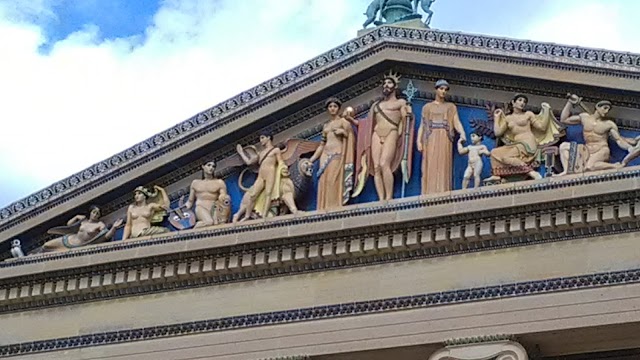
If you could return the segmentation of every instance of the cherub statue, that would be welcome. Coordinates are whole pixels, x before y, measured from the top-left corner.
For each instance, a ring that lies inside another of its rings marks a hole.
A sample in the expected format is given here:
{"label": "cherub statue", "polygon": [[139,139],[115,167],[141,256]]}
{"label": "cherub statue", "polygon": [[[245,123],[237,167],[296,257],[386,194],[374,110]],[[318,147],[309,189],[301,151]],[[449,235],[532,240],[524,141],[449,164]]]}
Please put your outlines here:
{"label": "cherub statue", "polygon": [[487,147],[481,143],[483,136],[473,132],[470,137],[472,144],[465,147],[462,145],[464,140],[460,138],[457,143],[457,148],[460,155],[468,155],[468,163],[463,176],[462,188],[464,189],[468,188],[469,182],[472,176],[474,177],[474,188],[479,188],[481,180],[481,175],[483,168],[483,162],[482,155],[490,156],[490,153]]}
{"label": "cherub statue", "polygon": [[506,111],[499,109],[494,110],[493,130],[497,139],[501,140],[505,144],[491,150],[491,156],[492,176],[484,181],[490,182],[499,181],[505,176],[516,175],[525,175],[533,179],[540,179],[542,175],[534,169],[534,162],[537,158],[540,148],[556,143],[563,133],[564,129],[554,116],[549,105],[545,103],[541,103],[542,111],[537,115],[525,109],[528,102],[528,96],[521,94],[516,94],[508,104]]}
{"label": "cherub statue", "polygon": [[99,243],[107,241],[111,239],[115,233],[116,229],[122,225],[122,219],[116,220],[113,225],[109,228],[104,222],[100,221],[101,213],[100,208],[94,205],[90,209],[88,217],[84,215],[76,215],[68,221],[66,226],[55,227],[48,230],[48,234],[63,235],[61,237],[48,241],[41,247],[30,253],[31,254],[65,251],[76,248]]}
{"label": "cherub statue", "polygon": [[[560,120],[564,125],[582,125],[585,144],[581,144],[566,142],[562,143],[559,148],[561,162],[564,170],[556,176],[573,173],[622,168],[632,159],[633,148],[637,141],[636,139],[625,139],[620,135],[617,125],[606,117],[613,106],[609,101],[603,100],[597,103],[592,114],[582,103],[581,98],[574,94],[569,94],[567,102],[561,113]],[[610,163],[610,150],[608,142],[610,136],[619,147],[631,153],[620,163]],[[571,110],[575,105],[580,105],[584,111],[579,114],[572,115]]]}
{"label": "cherub statue", "polygon": [[273,145],[271,134],[264,133],[260,135],[260,144],[263,148],[259,151],[253,146],[243,147],[238,145],[237,150],[243,162],[255,170],[257,166],[257,177],[253,185],[249,188],[245,188],[242,184],[242,176],[247,169],[243,170],[239,179],[239,185],[246,192],[241,201],[239,209],[233,217],[233,222],[248,220],[253,215],[264,218],[279,215],[279,211],[272,211],[281,200],[287,207],[290,212],[297,212],[297,207],[294,202],[295,194],[291,194],[290,189],[295,188],[296,179],[288,178],[290,174],[289,166],[296,162],[301,154],[315,151],[319,143],[295,139],[288,140],[284,151]]}
{"label": "cherub statue", "polygon": [[170,203],[169,197],[164,189],[158,186],[154,186],[154,191],[151,191],[144,187],[140,186],[134,190],[134,203],[130,205],[127,210],[127,218],[122,241],[124,240],[169,232],[168,228],[160,226],[152,225],[161,222],[169,209]]}
{"label": "cherub statue", "polygon": [[215,173],[216,165],[215,161],[211,160],[202,165],[203,178],[200,180],[194,180],[191,184],[189,198],[185,205],[186,209],[191,209],[195,203],[195,213],[197,221],[195,227],[223,224],[229,222],[230,206],[230,197],[227,192],[227,188],[224,180],[215,177]]}

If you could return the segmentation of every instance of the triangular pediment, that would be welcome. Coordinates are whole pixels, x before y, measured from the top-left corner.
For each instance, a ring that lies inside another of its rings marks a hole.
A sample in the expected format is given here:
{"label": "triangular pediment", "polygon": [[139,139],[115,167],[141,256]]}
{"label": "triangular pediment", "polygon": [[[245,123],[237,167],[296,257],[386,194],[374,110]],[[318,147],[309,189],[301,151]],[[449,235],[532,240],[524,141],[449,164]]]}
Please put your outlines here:
{"label": "triangular pediment", "polygon": [[549,97],[561,100],[568,91],[580,92],[587,101],[594,102],[604,95],[621,109],[619,122],[630,128],[638,128],[634,118],[640,105],[640,55],[478,35],[384,26],[375,29],[324,53],[278,76],[210,108],[138,144],[0,210],[0,251],[7,256],[9,240],[18,237],[32,246],[41,240],[47,228],[62,223],[91,203],[105,204],[105,214],[122,212],[135,187],[151,183],[172,188],[174,198],[184,194],[184,181],[193,177],[205,159],[214,158],[219,162],[220,175],[227,175],[232,169],[225,169],[225,160],[233,155],[236,144],[248,145],[256,143],[258,130],[266,129],[276,134],[276,141],[282,141],[289,137],[310,138],[319,134],[325,98],[336,96],[363,112],[377,95],[382,73],[392,68],[417,84],[422,100],[433,96],[429,85],[439,78],[447,78],[452,84],[465,89],[452,100],[456,103],[483,108],[485,103],[508,100],[505,94],[523,91],[540,98]]}

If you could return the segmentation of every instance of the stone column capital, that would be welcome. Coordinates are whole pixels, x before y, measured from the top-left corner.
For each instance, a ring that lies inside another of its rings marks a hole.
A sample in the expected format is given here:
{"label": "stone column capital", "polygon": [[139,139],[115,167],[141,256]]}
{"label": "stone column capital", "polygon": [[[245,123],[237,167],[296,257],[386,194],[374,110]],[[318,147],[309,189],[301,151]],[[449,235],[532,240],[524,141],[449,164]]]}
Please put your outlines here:
{"label": "stone column capital", "polygon": [[432,354],[429,360],[518,360],[529,360],[526,350],[518,342],[508,340],[499,341],[467,344],[463,345],[450,345]]}

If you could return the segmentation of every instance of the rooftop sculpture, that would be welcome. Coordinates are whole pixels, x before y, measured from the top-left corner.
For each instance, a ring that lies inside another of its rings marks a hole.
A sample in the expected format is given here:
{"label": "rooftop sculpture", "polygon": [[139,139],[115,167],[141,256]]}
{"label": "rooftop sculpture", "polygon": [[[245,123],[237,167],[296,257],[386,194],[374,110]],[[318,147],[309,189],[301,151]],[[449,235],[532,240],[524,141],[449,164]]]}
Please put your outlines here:
{"label": "rooftop sculpture", "polygon": [[435,0],[373,0],[368,7],[364,14],[367,18],[363,25],[363,29],[373,23],[375,25],[392,24],[400,22],[422,18],[422,16],[418,11],[419,5],[427,17],[424,24],[428,29],[434,12],[430,8]]}

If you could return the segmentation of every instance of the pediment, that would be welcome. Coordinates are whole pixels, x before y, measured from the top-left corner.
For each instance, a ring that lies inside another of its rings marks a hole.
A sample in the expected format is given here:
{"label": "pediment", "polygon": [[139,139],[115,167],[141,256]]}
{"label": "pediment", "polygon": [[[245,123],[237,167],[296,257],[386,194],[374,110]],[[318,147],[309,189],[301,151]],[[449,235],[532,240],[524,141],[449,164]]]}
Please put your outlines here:
{"label": "pediment", "polygon": [[490,102],[506,101],[514,92],[525,92],[532,95],[532,99],[550,101],[557,110],[568,90],[582,94],[585,100],[592,103],[604,97],[618,107],[617,124],[634,132],[639,126],[636,120],[640,118],[640,55],[466,34],[383,26],[324,53],[280,75],[208,109],[128,149],[0,210],[0,252],[8,257],[9,240],[18,237],[31,247],[44,240],[43,235],[48,228],[63,223],[78,212],[84,212],[89,203],[104,204],[107,221],[120,216],[137,185],[155,184],[168,187],[174,200],[185,193],[185,185],[199,173],[199,167],[206,159],[213,158],[218,162],[221,176],[229,175],[232,169],[225,169],[225,160],[233,155],[236,144],[248,145],[257,143],[257,132],[266,128],[275,134],[276,143],[291,137],[312,138],[320,132],[326,97],[337,96],[363,113],[378,95],[383,72],[393,69],[414,82],[419,91],[417,98],[425,101],[433,96],[431,86],[438,78],[447,78],[458,91],[451,99],[455,104],[479,108]]}

